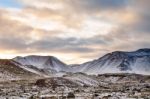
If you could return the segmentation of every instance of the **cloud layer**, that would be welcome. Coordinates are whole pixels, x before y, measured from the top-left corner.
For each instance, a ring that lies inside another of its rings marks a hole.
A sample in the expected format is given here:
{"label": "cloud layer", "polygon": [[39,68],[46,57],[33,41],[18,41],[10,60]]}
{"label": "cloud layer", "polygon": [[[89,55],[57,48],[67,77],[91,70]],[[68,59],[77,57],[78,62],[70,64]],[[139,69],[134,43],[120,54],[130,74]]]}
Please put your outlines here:
{"label": "cloud layer", "polygon": [[21,7],[7,6],[8,7],[1,6],[0,9],[0,49],[2,58],[9,56],[34,54],[47,55],[52,55],[56,56],[61,59],[67,63],[79,63],[96,58],[100,57],[106,53],[117,50],[135,50],[141,48],[150,48],[150,17],[149,8],[150,0],[16,0],[17,4],[21,4]]}

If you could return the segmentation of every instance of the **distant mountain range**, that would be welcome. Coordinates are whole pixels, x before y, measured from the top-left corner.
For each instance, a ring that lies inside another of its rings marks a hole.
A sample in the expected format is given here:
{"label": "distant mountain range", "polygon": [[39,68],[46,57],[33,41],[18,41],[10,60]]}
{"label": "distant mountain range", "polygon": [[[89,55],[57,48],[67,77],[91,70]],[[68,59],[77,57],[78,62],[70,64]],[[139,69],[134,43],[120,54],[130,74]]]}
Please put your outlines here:
{"label": "distant mountain range", "polygon": [[115,73],[132,73],[139,74],[150,75],[150,49],[139,49],[139,50],[132,52],[114,51],[116,52],[109,53],[98,59],[92,61],[77,65],[68,65],[62,62],[55,57],[51,56],[37,56],[33,55],[24,57],[21,57],[19,56],[9,60],[0,60],[0,79],[7,78],[7,77],[4,76],[7,75],[9,79],[10,78],[12,77],[16,77],[19,79],[20,77],[37,76],[60,76],[67,73],[73,73],[80,72],[88,74],[96,74]]}

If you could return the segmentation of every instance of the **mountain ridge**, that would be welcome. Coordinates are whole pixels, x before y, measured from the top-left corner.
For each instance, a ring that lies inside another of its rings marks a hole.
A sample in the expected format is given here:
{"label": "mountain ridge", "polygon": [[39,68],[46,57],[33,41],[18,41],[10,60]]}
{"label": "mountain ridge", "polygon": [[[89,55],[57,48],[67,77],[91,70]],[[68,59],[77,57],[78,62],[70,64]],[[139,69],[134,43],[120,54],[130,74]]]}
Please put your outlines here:
{"label": "mountain ridge", "polygon": [[25,72],[26,71],[42,76],[52,76],[56,74],[60,76],[61,75],[63,75],[69,72],[74,73],[80,72],[85,73],[91,75],[96,74],[115,73],[132,73],[139,74],[150,75],[150,49],[146,48],[145,49],[141,49],[134,51],[130,52],[120,51],[115,51],[107,54],[99,58],[92,61],[86,62],[82,64],[72,65],[65,64],[65,63],[61,61],[57,58],[53,56],[45,56],[31,55],[23,57],[19,56],[9,60],[7,61],[13,61],[13,65],[16,66],[18,66],[18,68],[22,68]]}
{"label": "mountain ridge", "polygon": [[[122,71],[128,70],[127,73],[131,73],[129,72],[133,73],[135,72],[136,73],[135,71],[133,72],[131,70],[131,66],[133,70],[134,68],[134,70],[138,68],[135,67],[142,67],[135,63],[139,61],[141,61],[138,63],[142,65],[144,65],[140,63],[144,63],[139,59],[145,58],[144,60],[146,61],[144,62],[148,64],[144,64],[147,66],[145,66],[149,71],[146,72],[149,74],[150,74],[150,49],[146,48],[147,49],[140,49],[135,51],[129,52],[121,51],[117,51],[110,53],[107,54],[102,57],[101,57],[98,59],[90,62],[90,63],[88,62],[83,64],[81,65],[85,66],[84,64],[87,64],[85,65],[90,64],[87,67],[86,70],[83,71],[87,72],[87,70],[89,71],[89,73],[93,71],[93,73],[96,72],[92,70],[90,71],[91,66],[92,67],[96,66],[96,69],[94,70],[99,70],[98,66],[101,66],[101,68],[102,71],[98,73],[105,73],[109,72],[108,70],[109,69],[112,67],[116,67],[115,66],[119,68],[120,68],[121,72]],[[110,72],[110,73],[115,73],[116,70],[117,73],[117,68],[114,72]],[[103,69],[106,68],[105,70],[106,71],[102,70]],[[88,70],[87,68],[89,68]]]}

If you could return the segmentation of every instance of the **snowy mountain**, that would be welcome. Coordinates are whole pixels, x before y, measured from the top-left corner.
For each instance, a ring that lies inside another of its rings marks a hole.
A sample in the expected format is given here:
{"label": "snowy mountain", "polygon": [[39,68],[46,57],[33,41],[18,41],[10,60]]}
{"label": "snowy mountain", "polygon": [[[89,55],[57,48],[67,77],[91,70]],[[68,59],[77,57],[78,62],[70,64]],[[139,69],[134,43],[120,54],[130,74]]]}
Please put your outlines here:
{"label": "snowy mountain", "polygon": [[[83,64],[73,65],[67,65],[56,58],[52,56],[37,56],[33,55],[24,57],[17,57],[11,60],[1,60],[0,63],[1,68],[0,66],[2,72],[7,72],[7,74],[17,70],[17,68],[22,71],[29,72],[26,74],[30,74],[30,73],[46,77],[49,76],[53,76],[51,77],[57,76],[55,77],[60,77],[66,74],[67,74],[67,72],[75,73],[80,72],[88,74],[96,74],[115,73],[134,73],[139,74],[150,75],[150,49],[139,49],[139,50],[132,52],[114,51],[116,52],[109,53],[100,58]],[[6,63],[7,63],[7,68],[3,69],[5,65],[3,64]],[[1,73],[0,75],[4,75],[6,73]],[[13,68],[13,70],[11,66],[15,66]],[[10,69],[12,69],[11,71],[7,71]]]}
{"label": "snowy mountain", "polygon": [[150,49],[139,49],[139,50],[132,52],[128,52],[118,51],[110,53],[109,53],[98,59],[93,61],[82,64],[80,66],[81,69],[79,69],[83,71],[80,71],[88,74],[96,74],[113,73],[132,73],[143,74],[150,75]]}
{"label": "snowy mountain", "polygon": [[45,73],[49,75],[50,74],[61,72],[66,71],[67,71],[68,73],[69,69],[67,65],[56,58],[52,56],[42,56],[30,55],[32,56],[21,57],[17,57],[13,59],[15,61],[21,64],[23,68],[24,67],[25,69],[29,69],[33,71],[37,72],[37,70],[43,71]]}
{"label": "snowy mountain", "polygon": [[17,57],[12,60],[14,60],[22,64],[23,65],[31,65],[35,66],[40,69],[54,69],[58,71],[61,71],[66,68],[66,64],[64,64],[64,63],[60,61],[56,58],[52,56],[37,56],[33,55],[31,56],[21,57]]}

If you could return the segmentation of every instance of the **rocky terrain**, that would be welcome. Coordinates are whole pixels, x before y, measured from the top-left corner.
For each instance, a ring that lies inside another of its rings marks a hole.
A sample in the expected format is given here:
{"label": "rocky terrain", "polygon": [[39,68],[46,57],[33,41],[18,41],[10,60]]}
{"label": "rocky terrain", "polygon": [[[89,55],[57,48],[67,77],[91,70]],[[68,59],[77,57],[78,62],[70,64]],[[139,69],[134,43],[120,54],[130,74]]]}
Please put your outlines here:
{"label": "rocky terrain", "polygon": [[92,75],[88,75],[81,73],[77,73],[75,74],[69,74],[65,75],[62,77],[55,77],[27,80],[16,80],[1,82],[0,85],[0,99],[66,99],[66,97],[76,99],[150,99],[150,76],[146,76],[134,74],[112,74]]}

